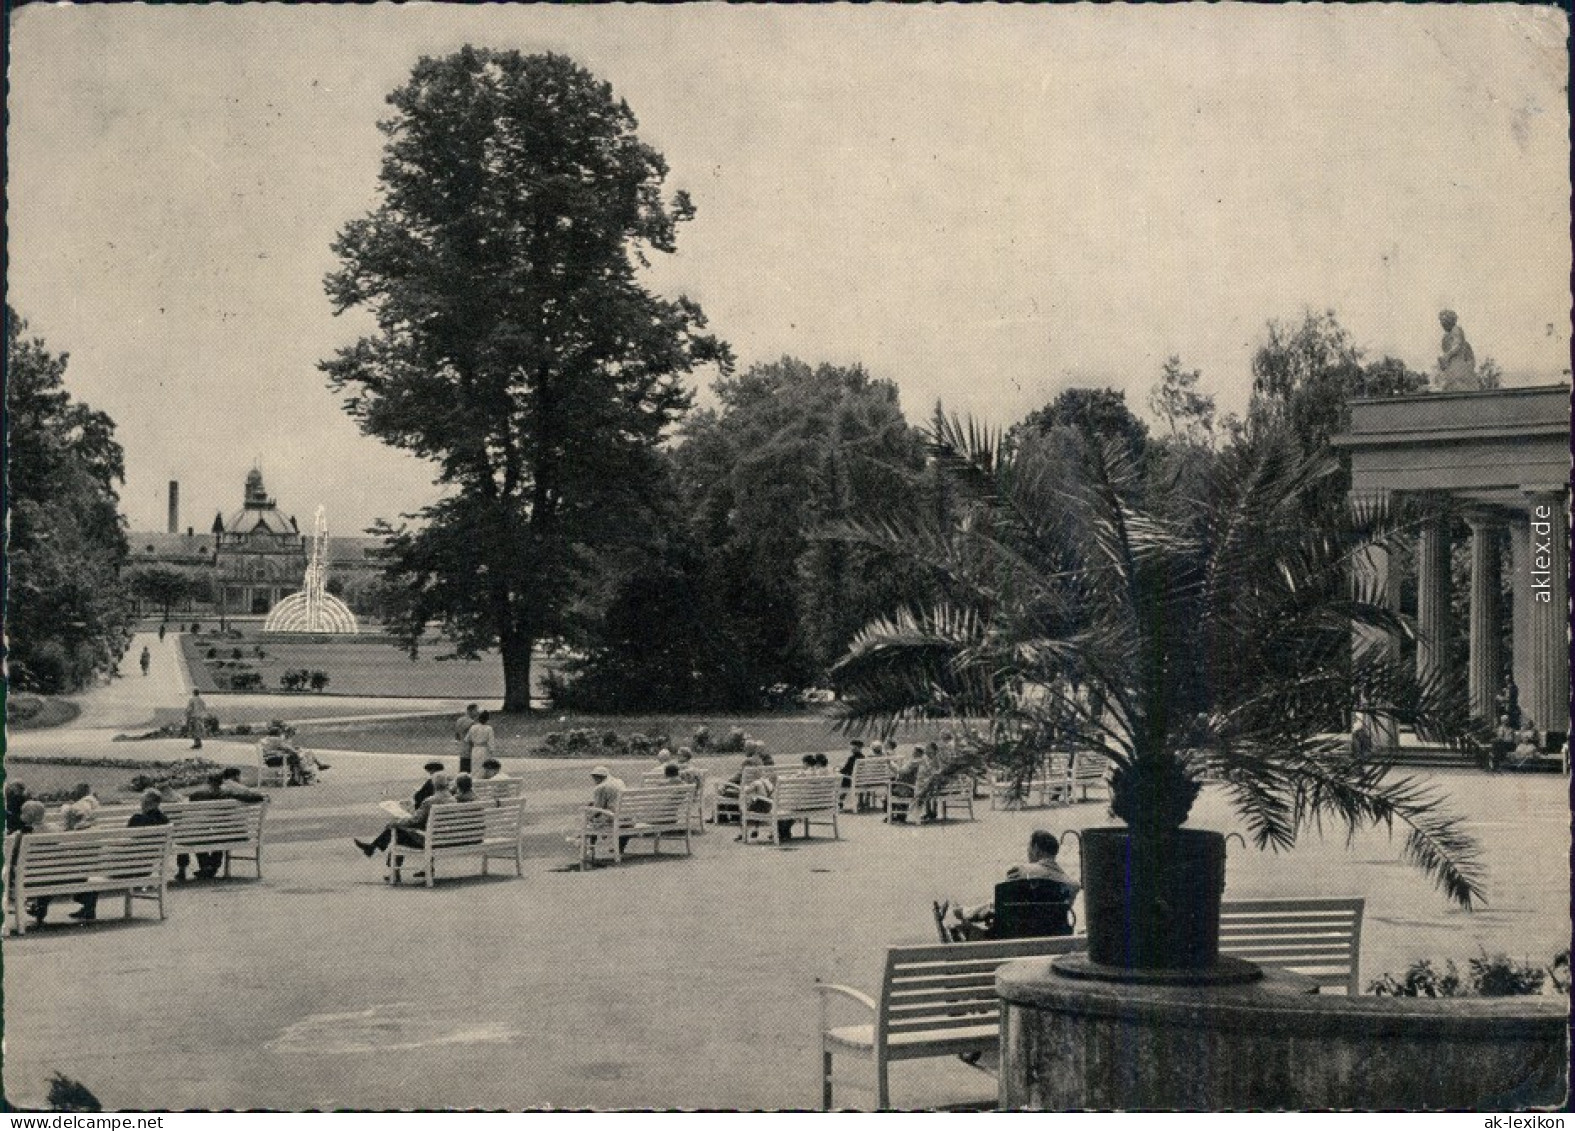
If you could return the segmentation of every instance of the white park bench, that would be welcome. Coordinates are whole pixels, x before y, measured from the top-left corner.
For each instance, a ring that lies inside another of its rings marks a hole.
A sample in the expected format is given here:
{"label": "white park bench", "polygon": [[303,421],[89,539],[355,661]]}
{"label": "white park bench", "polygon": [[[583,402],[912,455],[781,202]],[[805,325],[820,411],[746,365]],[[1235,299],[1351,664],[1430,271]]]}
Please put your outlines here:
{"label": "white park bench", "polygon": [[765,812],[745,811],[743,815],[743,837],[748,842],[751,828],[762,825],[768,832],[771,843],[779,843],[778,822],[804,820],[806,837],[812,833],[812,821],[829,824],[834,839],[840,839],[837,823],[841,785],[839,775],[820,775],[790,774],[777,778],[773,795],[769,799],[771,808]]}
{"label": "white park bench", "polygon": [[[848,986],[819,983],[823,1107],[829,1110],[833,1104],[833,1054],[848,1055],[875,1062],[877,1110],[890,1107],[889,1072],[892,1062],[911,1059],[976,1055],[995,1051],[999,1044],[999,1002],[995,987],[996,970],[1012,959],[1054,956],[1087,948],[1086,936],[1074,936],[889,948],[878,1000]],[[830,1027],[827,1004],[831,994],[857,1001],[874,1015],[870,1023]]]}
{"label": "white park bench", "polygon": [[775,765],[746,765],[741,767],[739,782],[719,781],[715,784],[712,794],[712,819],[716,824],[739,820],[739,798],[743,789],[762,777],[775,777],[780,771]]}
{"label": "white park bench", "polygon": [[[681,777],[677,781],[690,784],[694,794],[691,809],[690,818],[694,833],[698,835],[704,832],[706,788],[706,772],[702,769],[691,766],[688,773],[691,780]],[[645,770],[641,776],[641,786],[646,788],[664,786],[673,782],[662,769]],[[773,767],[764,767],[769,770]]]}
{"label": "white park bench", "polygon": [[224,877],[229,879],[232,859],[237,858],[252,862],[259,880],[262,876],[261,865],[264,817],[267,803],[243,803],[237,800],[171,802],[163,805],[163,812],[170,818],[173,847],[183,853],[224,852]]}
{"label": "white park bench", "polygon": [[[875,1061],[877,1108],[889,1108],[889,1065],[898,1060],[991,1052],[999,1046],[998,1007],[993,973],[1003,962],[1017,958],[1050,956],[1087,949],[1087,935],[890,948],[879,1001],[846,986],[816,983],[821,1001],[823,1106],[829,1109],[833,1102],[833,1054],[840,1053]],[[1320,991],[1342,990],[1351,995],[1359,994],[1359,950],[1364,901],[1358,897],[1227,901],[1222,904],[1220,953],[1288,970],[1317,982]],[[833,1028],[827,1025],[827,998],[831,993],[854,999],[874,1013],[874,1023]]]}
{"label": "white park bench", "polygon": [[267,761],[269,754],[266,744],[260,741],[255,748],[257,767],[256,783],[258,788],[284,788],[288,786],[289,776],[288,764],[281,751],[276,753],[280,763],[276,766],[269,765]]}
{"label": "white park bench", "polygon": [[579,849],[582,864],[594,863],[597,849],[603,844],[610,844],[615,864],[621,862],[623,851],[621,841],[646,838],[652,841],[654,854],[660,854],[663,835],[683,836],[686,853],[692,853],[690,814],[695,792],[687,782],[676,785],[626,788],[620,795],[616,808],[609,810],[586,805],[583,812]]}
{"label": "white park bench", "polygon": [[1338,988],[1353,996],[1360,992],[1359,977],[1360,935],[1365,902],[1358,897],[1223,901],[1222,905],[1219,947],[1221,954],[1286,969],[1316,981],[1322,993]]}
{"label": "white park bench", "polygon": [[862,803],[883,808],[888,807],[892,783],[892,763],[889,757],[871,757],[860,758],[854,764],[851,776],[851,783],[844,792],[844,799],[851,799],[856,806]]}
{"label": "white park bench", "polygon": [[425,830],[413,830],[424,839],[420,847],[399,844],[397,836],[391,840],[385,858],[386,880],[399,884],[402,871],[419,868],[424,874],[426,887],[434,887],[437,861],[476,857],[481,859],[481,875],[487,876],[489,860],[494,857],[514,858],[517,876],[523,876],[523,859],[520,832],[525,802],[517,798],[510,800],[489,799],[433,806],[429,811]]}
{"label": "white park bench", "polygon": [[509,778],[473,779],[472,791],[479,801],[484,799],[498,802],[520,800],[523,794],[523,780],[510,777]]}
{"label": "white park bench", "polygon": [[1070,755],[1059,752],[1050,752],[1039,759],[1030,773],[1024,774],[1014,769],[997,769],[992,772],[990,782],[991,809],[1011,809],[1026,808],[1030,799],[1037,796],[1037,805],[1046,806],[1065,804],[1071,800],[1072,790]]}
{"label": "white park bench", "polygon": [[1107,758],[1096,751],[1079,751],[1075,754],[1070,773],[1070,787],[1067,794],[1073,789],[1078,790],[1081,801],[1089,801],[1089,789],[1104,789],[1108,795],[1109,788],[1108,781],[1109,762]]}
{"label": "white park bench", "polygon": [[131,917],[133,898],[155,900],[163,920],[167,862],[170,852],[172,831],[169,825],[131,828],[93,828],[60,833],[40,832],[13,835],[5,844],[5,857],[8,864],[6,896],[13,918],[13,934],[25,935],[26,901],[45,896],[53,898],[91,893],[124,892],[126,919]]}
{"label": "white park bench", "polygon": [[[965,809],[969,820],[975,819],[973,808],[975,785],[973,777],[958,777],[947,783],[933,798],[936,816],[942,819],[951,819],[952,809]],[[886,821],[890,823],[900,818],[905,820],[915,803],[917,788],[915,784],[892,781],[888,792]]]}

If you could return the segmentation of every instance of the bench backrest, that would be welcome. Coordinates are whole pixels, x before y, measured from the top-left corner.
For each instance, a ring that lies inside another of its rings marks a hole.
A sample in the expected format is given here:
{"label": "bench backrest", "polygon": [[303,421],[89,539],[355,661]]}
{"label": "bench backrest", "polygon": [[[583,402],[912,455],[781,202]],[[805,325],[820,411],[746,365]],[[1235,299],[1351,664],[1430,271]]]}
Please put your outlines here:
{"label": "bench backrest", "polygon": [[851,788],[855,791],[880,786],[890,786],[892,779],[892,763],[888,757],[867,757],[855,762],[851,778]]}
{"label": "bench backrest", "polygon": [[1078,751],[1072,766],[1072,779],[1079,783],[1095,783],[1103,781],[1109,765],[1108,758],[1096,751]]}
{"label": "bench backrest", "polygon": [[161,808],[170,819],[174,841],[178,843],[227,840],[248,841],[256,838],[261,828],[265,805],[258,803],[246,804],[235,800],[222,799],[209,801],[166,802]]}
{"label": "bench backrest", "polygon": [[38,832],[23,835],[17,854],[17,868],[28,886],[109,878],[160,878],[171,842],[171,825],[135,828],[93,828],[60,833]]}
{"label": "bench backrest", "polygon": [[479,799],[500,800],[512,800],[521,798],[523,791],[523,781],[516,778],[495,778],[491,779],[473,779],[472,791]]}
{"label": "bench backrest", "polygon": [[657,825],[687,823],[689,807],[694,795],[693,787],[687,783],[625,789],[619,799],[617,810],[617,818],[620,824],[633,823]]}
{"label": "bench backrest", "polygon": [[425,839],[427,847],[435,849],[473,845],[486,840],[517,839],[523,812],[523,801],[514,799],[498,802],[490,799],[433,806],[428,817]]}
{"label": "bench backrest", "polygon": [[828,810],[837,808],[841,787],[840,777],[834,776],[817,775],[789,775],[778,778],[775,795],[776,807],[779,811]]}
{"label": "bench backrest", "polygon": [[1364,900],[1359,898],[1325,899],[1296,899],[1225,901],[1221,908],[1220,953],[1243,959],[1278,966],[1315,980],[1320,987],[1343,988],[1351,995],[1359,993],[1359,949]]}
{"label": "bench backrest", "polygon": [[876,1041],[879,1046],[904,1033],[939,1031],[997,1024],[1000,1004],[995,989],[996,970],[1005,962],[1020,958],[1046,957],[1083,949],[1088,945],[1086,936],[1058,937],[921,946],[893,947],[888,951],[876,1026]]}

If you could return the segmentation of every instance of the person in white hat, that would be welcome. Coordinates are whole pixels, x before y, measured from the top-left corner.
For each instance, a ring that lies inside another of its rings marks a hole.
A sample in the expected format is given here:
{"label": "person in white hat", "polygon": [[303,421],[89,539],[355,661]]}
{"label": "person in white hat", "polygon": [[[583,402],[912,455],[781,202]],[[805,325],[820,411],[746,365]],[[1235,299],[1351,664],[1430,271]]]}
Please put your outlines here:
{"label": "person in white hat", "polygon": [[[595,811],[590,814],[589,827],[612,827],[612,815],[616,810],[625,786],[622,780],[611,775],[607,767],[603,765],[596,765],[591,772],[592,781],[596,782],[587,809]],[[589,842],[590,854],[594,858],[597,837],[592,837]],[[620,853],[629,838],[621,838],[619,849]]]}

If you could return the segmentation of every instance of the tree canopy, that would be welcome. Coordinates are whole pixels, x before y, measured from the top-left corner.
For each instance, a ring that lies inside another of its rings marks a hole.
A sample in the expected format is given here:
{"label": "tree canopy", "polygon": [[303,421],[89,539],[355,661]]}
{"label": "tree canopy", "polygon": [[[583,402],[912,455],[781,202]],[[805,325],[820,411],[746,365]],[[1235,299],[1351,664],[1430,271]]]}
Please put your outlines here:
{"label": "tree canopy", "polygon": [[1115,438],[1122,440],[1129,454],[1135,457],[1142,455],[1148,439],[1148,427],[1127,407],[1124,390],[1110,388],[1093,388],[1073,387],[1062,390],[1052,402],[1033,412],[1010,430],[1009,435],[1015,437],[1028,429],[1045,435],[1058,428],[1073,428],[1081,435],[1102,439]]}
{"label": "tree canopy", "polygon": [[8,571],[5,619],[11,683],[18,688],[52,693],[76,690],[115,667],[129,640],[129,608],[119,571],[128,554],[116,485],[124,481],[123,454],[109,416],[71,398],[64,385],[68,354],[52,354],[42,339],[26,337],[27,323],[6,305],[7,498],[10,510],[5,562]]}
{"label": "tree canopy", "polygon": [[394,632],[414,650],[428,621],[439,618],[462,656],[496,645],[503,656],[507,710],[529,709],[531,650],[536,641],[561,632],[589,552],[638,539],[660,440],[691,401],[682,378],[701,364],[729,365],[727,347],[705,331],[705,318],[695,302],[654,296],[638,279],[652,252],[673,252],[678,225],[694,214],[687,194],[661,195],[668,169],[660,154],[637,138],[634,114],[605,84],[564,56],[468,48],[443,58],[423,58],[389,101],[396,113],[379,127],[387,136],[377,208],[344,226],[333,246],[341,265],[326,281],[336,312],[364,307],[378,328],[321,365],[365,433],[435,461],[446,497],[413,516],[417,526],[382,527],[391,551],[386,605]]}

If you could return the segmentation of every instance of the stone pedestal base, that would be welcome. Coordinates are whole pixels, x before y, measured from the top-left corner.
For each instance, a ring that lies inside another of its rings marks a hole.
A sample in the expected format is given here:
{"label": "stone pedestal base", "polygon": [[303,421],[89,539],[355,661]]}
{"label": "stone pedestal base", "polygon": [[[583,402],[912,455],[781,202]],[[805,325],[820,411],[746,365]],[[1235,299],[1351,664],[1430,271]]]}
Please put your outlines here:
{"label": "stone pedestal base", "polygon": [[1485,1109],[1506,1111],[1560,1103],[1565,1091],[1568,998],[1556,997],[1428,1000],[1310,995],[1308,980],[1267,966],[1258,982],[1207,987],[1121,984],[1064,977],[1045,959],[1008,963],[996,977],[1001,1003],[1000,1107],[1005,1110]]}

